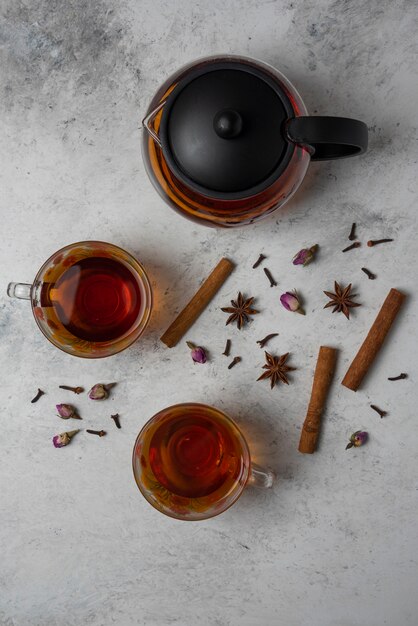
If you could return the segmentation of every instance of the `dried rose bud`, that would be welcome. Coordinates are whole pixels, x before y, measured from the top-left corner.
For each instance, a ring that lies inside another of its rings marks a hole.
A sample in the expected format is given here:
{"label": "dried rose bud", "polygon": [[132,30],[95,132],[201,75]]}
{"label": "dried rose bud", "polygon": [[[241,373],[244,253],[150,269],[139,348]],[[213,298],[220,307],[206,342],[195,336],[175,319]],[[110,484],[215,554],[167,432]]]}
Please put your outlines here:
{"label": "dried rose bud", "polygon": [[109,395],[109,390],[117,383],[105,384],[100,383],[94,385],[89,392],[89,398],[93,400],[102,400],[107,399]]}
{"label": "dried rose bud", "polygon": [[207,358],[204,348],[200,347],[201,346],[196,346],[191,342],[187,341],[189,342],[186,342],[191,351],[191,356],[194,362],[197,363],[203,364],[206,362]]}
{"label": "dried rose bud", "polygon": [[352,434],[350,438],[350,442],[347,444],[346,449],[347,449],[354,447],[358,447],[362,445],[367,441],[368,437],[368,433],[364,431],[356,431],[356,432]]}
{"label": "dried rose bud", "polygon": [[297,312],[304,315],[306,313],[301,306],[299,298],[296,291],[291,292],[286,292],[280,296],[280,300],[283,306],[288,310],[293,312]]}
{"label": "dried rose bud", "polygon": [[81,418],[77,413],[75,409],[72,405],[68,404],[57,404],[56,407],[59,416],[63,419],[75,418],[76,419],[81,419]]}
{"label": "dried rose bud", "polygon": [[313,259],[318,248],[318,244],[316,244],[310,248],[306,248],[299,251],[294,257],[292,261],[294,265],[300,265],[305,266],[309,264]]}
{"label": "dried rose bud", "polygon": [[74,431],[70,431],[62,433],[53,437],[53,439],[52,439],[54,447],[59,448],[63,447],[67,445],[71,442],[72,437],[80,431],[78,430],[72,430]]}

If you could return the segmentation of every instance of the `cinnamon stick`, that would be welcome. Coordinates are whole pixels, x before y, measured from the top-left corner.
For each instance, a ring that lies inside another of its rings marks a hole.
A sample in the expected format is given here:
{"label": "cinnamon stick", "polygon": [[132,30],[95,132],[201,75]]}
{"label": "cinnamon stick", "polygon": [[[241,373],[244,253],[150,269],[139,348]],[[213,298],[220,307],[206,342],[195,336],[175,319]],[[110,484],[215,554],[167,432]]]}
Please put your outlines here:
{"label": "cinnamon stick", "polygon": [[385,339],[404,301],[406,296],[398,290],[392,288],[389,293],[384,302],[370,330],[342,381],[342,385],[354,391],[357,391],[375,358]]}
{"label": "cinnamon stick", "polygon": [[305,420],[302,428],[298,450],[301,452],[311,454],[316,450],[319,433],[321,417],[334,372],[337,354],[337,350],[331,347],[321,346],[319,350],[314,377],[310,400]]}
{"label": "cinnamon stick", "polygon": [[200,287],[194,296],[179,314],[160,339],[164,343],[169,347],[174,347],[183,336],[189,329],[207,306],[233,270],[235,266],[228,258],[222,258],[218,264]]}

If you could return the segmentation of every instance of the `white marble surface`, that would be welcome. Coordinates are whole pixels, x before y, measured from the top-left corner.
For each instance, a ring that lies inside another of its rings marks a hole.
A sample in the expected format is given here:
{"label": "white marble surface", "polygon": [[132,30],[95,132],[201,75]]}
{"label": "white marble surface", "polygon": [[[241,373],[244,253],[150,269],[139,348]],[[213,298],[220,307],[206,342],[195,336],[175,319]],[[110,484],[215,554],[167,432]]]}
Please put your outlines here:
{"label": "white marble surface", "polygon": [[[415,626],[418,620],[417,572],[418,444],[415,295],[417,252],[417,4],[411,1],[373,0],[364,3],[339,0],[274,1],[104,0],[63,2],[3,0],[1,28],[2,86],[0,301],[1,432],[0,439],[0,625],[5,626],[145,625],[150,626]],[[148,181],[141,161],[139,121],[156,87],[178,66],[204,54],[224,51],[251,55],[276,65],[296,84],[311,112],[359,117],[370,125],[370,151],[361,159],[312,165],[301,190],[283,210],[254,227],[226,232],[199,227],[181,218],[164,205]],[[78,360],[54,349],[36,329],[28,303],[9,300],[4,293],[9,280],[30,281],[45,258],[65,243],[88,238],[105,239],[135,252],[147,267],[156,291],[156,306],[148,332],[140,342],[122,354],[98,362]],[[167,404],[188,400],[205,401],[230,412],[248,435],[255,457],[275,469],[279,479],[269,493],[248,489],[234,508],[214,520],[187,525],[157,514],[140,495],[132,478],[130,460],[135,435],[149,417]],[[210,364],[194,367],[183,343],[169,351],[157,337],[223,254],[235,260],[239,266],[187,337],[209,348]],[[362,390],[355,394],[338,384],[390,287],[405,289],[410,299]],[[342,349],[325,419],[319,452],[305,457],[296,451],[319,344],[333,345]],[[85,417],[83,427],[108,427],[108,437],[100,439],[81,434],[68,449],[54,450],[50,437],[67,425],[54,416],[54,403],[71,399],[56,388],[59,383],[88,385],[101,381],[119,381],[111,400],[96,407],[81,396],[76,402]],[[277,355],[290,350],[294,373],[291,386],[270,391],[267,383],[255,382],[264,359],[255,340],[274,330],[281,334],[269,346]],[[218,310],[240,289],[256,296],[261,313],[243,333],[224,327],[225,315]],[[350,320],[322,308],[334,280],[353,283],[362,305]],[[280,291],[296,287],[304,295],[307,317],[286,313],[278,303]],[[317,242],[322,247],[317,262],[308,268],[293,267],[289,261],[300,247]],[[362,427],[371,433],[368,447],[344,451],[349,434]],[[250,268],[260,251],[280,286],[270,290],[263,273]],[[228,372],[222,351],[228,335],[243,363]],[[343,255],[351,222],[356,220],[363,247]],[[364,244],[370,237],[394,237],[394,243],[370,250]],[[118,410],[123,430],[112,429],[108,415]],[[38,385],[48,392],[36,405],[29,404]],[[389,411],[382,421],[369,407],[371,401]],[[369,281],[359,269],[365,265],[378,274],[376,282]],[[407,371],[409,380],[391,383],[386,377]]]}

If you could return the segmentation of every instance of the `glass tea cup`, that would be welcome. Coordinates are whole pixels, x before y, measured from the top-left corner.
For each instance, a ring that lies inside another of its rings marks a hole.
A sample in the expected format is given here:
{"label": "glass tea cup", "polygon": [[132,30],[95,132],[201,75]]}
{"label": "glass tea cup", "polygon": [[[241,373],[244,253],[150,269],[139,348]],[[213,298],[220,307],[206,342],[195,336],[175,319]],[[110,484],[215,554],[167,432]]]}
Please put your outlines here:
{"label": "glass tea cup", "polygon": [[252,462],[247,442],[240,430],[233,420],[218,409],[199,403],[184,403],[165,408],[150,419],[138,434],[133,451],[133,472],[138,487],[148,502],[159,511],[173,518],[192,521],[208,519],[225,511],[238,499],[247,484],[268,488],[273,484],[274,476],[271,471],[263,469]]}
{"label": "glass tea cup", "polygon": [[42,265],[32,284],[9,283],[7,292],[10,297],[30,300],[34,317],[41,331],[52,344],[71,355],[88,358],[99,358],[109,356],[123,350],[133,343],[143,332],[149,320],[152,303],[152,293],[148,278],[143,267],[132,255],[115,245],[98,241],[85,241],[68,245],[55,253]]}

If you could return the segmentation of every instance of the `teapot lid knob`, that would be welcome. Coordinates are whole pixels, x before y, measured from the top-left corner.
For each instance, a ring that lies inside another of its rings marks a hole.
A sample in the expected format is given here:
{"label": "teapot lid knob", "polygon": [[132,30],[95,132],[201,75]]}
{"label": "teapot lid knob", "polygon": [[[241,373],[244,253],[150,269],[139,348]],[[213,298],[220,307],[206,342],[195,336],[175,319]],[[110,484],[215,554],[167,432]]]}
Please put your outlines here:
{"label": "teapot lid knob", "polygon": [[225,109],[218,112],[215,116],[213,122],[213,126],[216,133],[219,137],[226,139],[230,139],[238,136],[242,132],[243,121],[239,112],[233,109]]}

